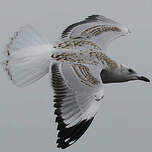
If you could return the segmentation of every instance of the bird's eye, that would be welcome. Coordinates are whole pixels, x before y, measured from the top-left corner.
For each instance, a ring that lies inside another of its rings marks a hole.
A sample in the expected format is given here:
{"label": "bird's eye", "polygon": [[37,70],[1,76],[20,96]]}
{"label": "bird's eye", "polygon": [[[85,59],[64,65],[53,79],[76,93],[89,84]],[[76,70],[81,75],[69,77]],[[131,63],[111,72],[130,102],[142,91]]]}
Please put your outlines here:
{"label": "bird's eye", "polygon": [[127,70],[131,73],[135,72],[131,69],[129,69]]}

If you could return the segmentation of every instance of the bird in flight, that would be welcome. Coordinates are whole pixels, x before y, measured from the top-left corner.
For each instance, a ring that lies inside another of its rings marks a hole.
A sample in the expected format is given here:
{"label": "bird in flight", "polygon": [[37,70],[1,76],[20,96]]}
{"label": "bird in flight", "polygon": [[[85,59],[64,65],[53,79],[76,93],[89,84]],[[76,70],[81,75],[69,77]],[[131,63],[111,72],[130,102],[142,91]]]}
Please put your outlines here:
{"label": "bird in flight", "polygon": [[115,83],[137,80],[141,80],[147,82],[151,81],[145,77],[140,75],[134,70],[122,64],[120,64],[106,55],[106,51],[109,44],[112,41],[122,36],[124,36],[130,33],[129,29],[123,26],[122,24],[100,15],[92,15],[83,20],[69,26],[63,31],[61,35],[53,45],[44,37],[37,32],[32,26],[28,25],[21,27],[19,31],[14,33],[14,35],[11,39],[4,52],[4,55],[2,63],[4,69],[9,77],[16,86],[23,87],[27,86],[38,80],[49,72],[51,87],[53,88],[54,96],[54,103],[57,126],[58,133],[57,142],[57,147],[64,149],[76,142],[85,132],[90,125],[97,113],[104,95],[104,84]]}

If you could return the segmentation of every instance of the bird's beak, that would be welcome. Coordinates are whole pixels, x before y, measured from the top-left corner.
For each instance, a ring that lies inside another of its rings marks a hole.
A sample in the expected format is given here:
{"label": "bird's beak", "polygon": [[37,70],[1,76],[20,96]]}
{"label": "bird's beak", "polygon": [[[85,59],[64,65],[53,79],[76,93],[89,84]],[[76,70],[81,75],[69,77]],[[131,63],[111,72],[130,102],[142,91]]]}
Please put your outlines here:
{"label": "bird's beak", "polygon": [[143,76],[138,76],[137,79],[140,80],[147,82],[149,82],[151,81],[147,78]]}

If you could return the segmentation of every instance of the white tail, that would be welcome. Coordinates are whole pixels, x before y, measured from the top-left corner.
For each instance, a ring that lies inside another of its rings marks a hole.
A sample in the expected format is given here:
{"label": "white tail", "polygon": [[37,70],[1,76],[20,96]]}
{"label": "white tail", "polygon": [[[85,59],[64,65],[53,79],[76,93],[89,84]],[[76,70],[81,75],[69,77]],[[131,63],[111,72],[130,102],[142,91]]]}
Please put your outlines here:
{"label": "white tail", "polygon": [[20,30],[14,34],[14,35],[11,39],[4,52],[4,58],[2,62],[3,67],[9,77],[13,82],[16,85],[20,87],[24,87],[31,84],[36,81],[38,80],[46,74],[48,73],[49,67],[49,55],[51,51],[53,48],[46,39],[39,34],[34,28],[29,25],[20,28]]}

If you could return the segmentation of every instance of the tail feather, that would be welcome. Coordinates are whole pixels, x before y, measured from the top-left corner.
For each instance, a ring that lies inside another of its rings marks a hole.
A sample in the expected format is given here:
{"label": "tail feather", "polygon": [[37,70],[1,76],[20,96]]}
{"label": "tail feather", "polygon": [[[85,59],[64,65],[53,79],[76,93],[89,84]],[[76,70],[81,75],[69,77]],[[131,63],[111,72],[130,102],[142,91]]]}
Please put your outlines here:
{"label": "tail feather", "polygon": [[46,74],[48,73],[49,67],[49,57],[50,53],[53,48],[49,43],[47,39],[46,39],[37,32],[32,26],[28,25],[25,26],[20,28],[20,29],[17,33],[16,31],[14,35],[11,39],[4,52],[4,56],[2,60],[2,65],[7,74],[14,84],[20,87],[24,87],[38,80]]}

